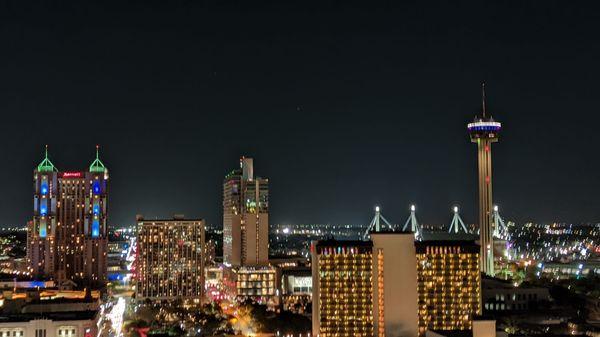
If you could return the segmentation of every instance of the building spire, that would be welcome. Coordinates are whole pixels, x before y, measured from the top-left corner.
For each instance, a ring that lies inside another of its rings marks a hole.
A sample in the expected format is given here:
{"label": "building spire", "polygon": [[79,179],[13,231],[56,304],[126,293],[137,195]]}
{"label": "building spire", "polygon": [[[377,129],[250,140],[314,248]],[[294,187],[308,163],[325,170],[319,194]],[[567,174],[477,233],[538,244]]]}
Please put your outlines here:
{"label": "building spire", "polygon": [[48,146],[46,143],[45,147],[44,158],[42,162],[37,166],[37,171],[40,172],[56,172],[58,171],[51,161],[49,160],[48,153]]}
{"label": "building spire", "polygon": [[106,171],[106,168],[99,158],[99,145],[96,145],[96,157],[95,159],[90,166],[89,169],[90,172],[95,172],[102,173]]}

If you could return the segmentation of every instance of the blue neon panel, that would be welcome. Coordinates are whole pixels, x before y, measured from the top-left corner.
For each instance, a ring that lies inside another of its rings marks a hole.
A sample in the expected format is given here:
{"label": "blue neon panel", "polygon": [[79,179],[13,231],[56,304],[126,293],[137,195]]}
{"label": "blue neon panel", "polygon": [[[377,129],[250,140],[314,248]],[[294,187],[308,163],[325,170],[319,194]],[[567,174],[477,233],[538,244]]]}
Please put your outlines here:
{"label": "blue neon panel", "polygon": [[46,195],[48,192],[48,186],[47,182],[43,181],[45,182],[42,182],[41,187],[41,193],[42,195]]}
{"label": "blue neon panel", "polygon": [[95,237],[93,238],[99,237],[99,232],[100,228],[99,221],[98,219],[94,219],[92,223],[92,237]]}
{"label": "blue neon panel", "polygon": [[42,199],[41,201],[40,210],[40,214],[44,216],[47,215],[47,199]]}
{"label": "blue neon panel", "polygon": [[100,186],[100,182],[98,181],[94,181],[92,185],[93,194],[100,194],[100,190],[101,190]]}
{"label": "blue neon panel", "polygon": [[93,206],[93,214],[95,215],[99,215],[100,211],[100,208],[98,202],[95,202]]}

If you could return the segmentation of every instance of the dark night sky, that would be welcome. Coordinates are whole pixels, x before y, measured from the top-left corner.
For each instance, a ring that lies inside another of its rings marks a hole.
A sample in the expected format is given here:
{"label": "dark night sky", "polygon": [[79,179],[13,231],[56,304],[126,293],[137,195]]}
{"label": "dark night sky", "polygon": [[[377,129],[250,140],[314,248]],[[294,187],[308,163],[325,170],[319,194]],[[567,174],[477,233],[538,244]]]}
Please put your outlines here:
{"label": "dark night sky", "polygon": [[178,1],[69,5],[65,2],[38,2],[26,8],[20,0],[0,7],[0,153],[3,182],[0,192],[0,223],[23,224],[32,216],[32,170],[42,158],[43,145],[49,144],[52,161],[62,170],[84,169],[92,161],[94,144],[101,144],[101,157],[111,171],[111,224],[132,223],[136,213],[164,217],[177,212],[221,223],[221,181],[227,172],[238,165],[239,155],[254,156],[257,174],[271,179],[271,223],[368,223],[377,202],[389,220],[404,223],[411,200],[417,203],[421,222],[447,223],[452,203],[461,203],[465,222],[475,221],[476,191],[475,144],[470,144],[465,125],[480,110],[480,82],[487,81],[489,111],[505,125],[500,143],[494,146],[495,198],[506,218],[522,221],[600,221],[600,183],[598,147],[600,52],[600,10],[575,3],[547,1],[485,2],[449,2],[413,1],[394,6],[378,1],[348,4],[344,1],[297,2],[233,1]]}

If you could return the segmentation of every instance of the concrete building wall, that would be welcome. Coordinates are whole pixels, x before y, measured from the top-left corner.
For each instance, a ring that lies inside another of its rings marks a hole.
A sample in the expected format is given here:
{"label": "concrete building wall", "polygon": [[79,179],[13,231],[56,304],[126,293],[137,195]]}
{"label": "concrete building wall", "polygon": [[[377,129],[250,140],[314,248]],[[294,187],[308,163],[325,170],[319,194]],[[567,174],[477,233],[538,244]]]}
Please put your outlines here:
{"label": "concrete building wall", "polygon": [[225,264],[232,266],[240,266],[242,263],[241,251],[242,247],[241,242],[241,214],[224,213],[223,242],[223,256]]}
{"label": "concrete building wall", "polygon": [[473,322],[472,331],[473,337],[496,337],[496,320],[474,320]]}
{"label": "concrete building wall", "polygon": [[398,337],[414,337],[418,335],[418,304],[417,287],[416,256],[413,233],[391,233],[372,233],[371,238],[373,242],[373,282],[374,326],[375,336]]}
{"label": "concrete building wall", "polygon": [[246,236],[245,241],[246,242],[244,264],[249,266],[260,265],[268,265],[268,213],[262,213],[260,214],[246,214],[245,233]]}

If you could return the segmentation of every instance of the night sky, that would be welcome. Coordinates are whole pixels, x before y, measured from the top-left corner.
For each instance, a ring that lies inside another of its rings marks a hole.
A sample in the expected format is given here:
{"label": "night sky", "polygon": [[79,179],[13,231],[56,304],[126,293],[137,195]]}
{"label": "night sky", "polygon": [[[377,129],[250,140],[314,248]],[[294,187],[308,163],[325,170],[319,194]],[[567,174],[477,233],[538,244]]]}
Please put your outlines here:
{"label": "night sky", "polygon": [[222,177],[238,165],[240,155],[255,157],[255,174],[270,178],[271,223],[368,223],[376,203],[382,205],[384,215],[394,223],[404,223],[410,202],[416,202],[421,223],[449,223],[451,206],[459,202],[465,222],[476,221],[476,146],[470,142],[465,126],[480,110],[480,82],[486,81],[489,112],[504,125],[500,142],[494,145],[494,196],[505,218],[519,221],[600,221],[600,165],[598,128],[600,116],[600,10],[562,1],[468,2],[368,2],[324,1],[314,2],[218,1],[139,1],[127,6],[118,2],[70,5],[65,2],[38,2],[24,8],[24,0],[0,5],[0,175],[0,224],[25,224],[32,215],[32,170],[41,161],[44,145],[48,143],[52,162],[61,170],[83,170],[93,161],[95,143],[101,145],[101,157],[111,172],[110,224],[132,224],[136,214],[165,217],[177,212],[221,224]]}

